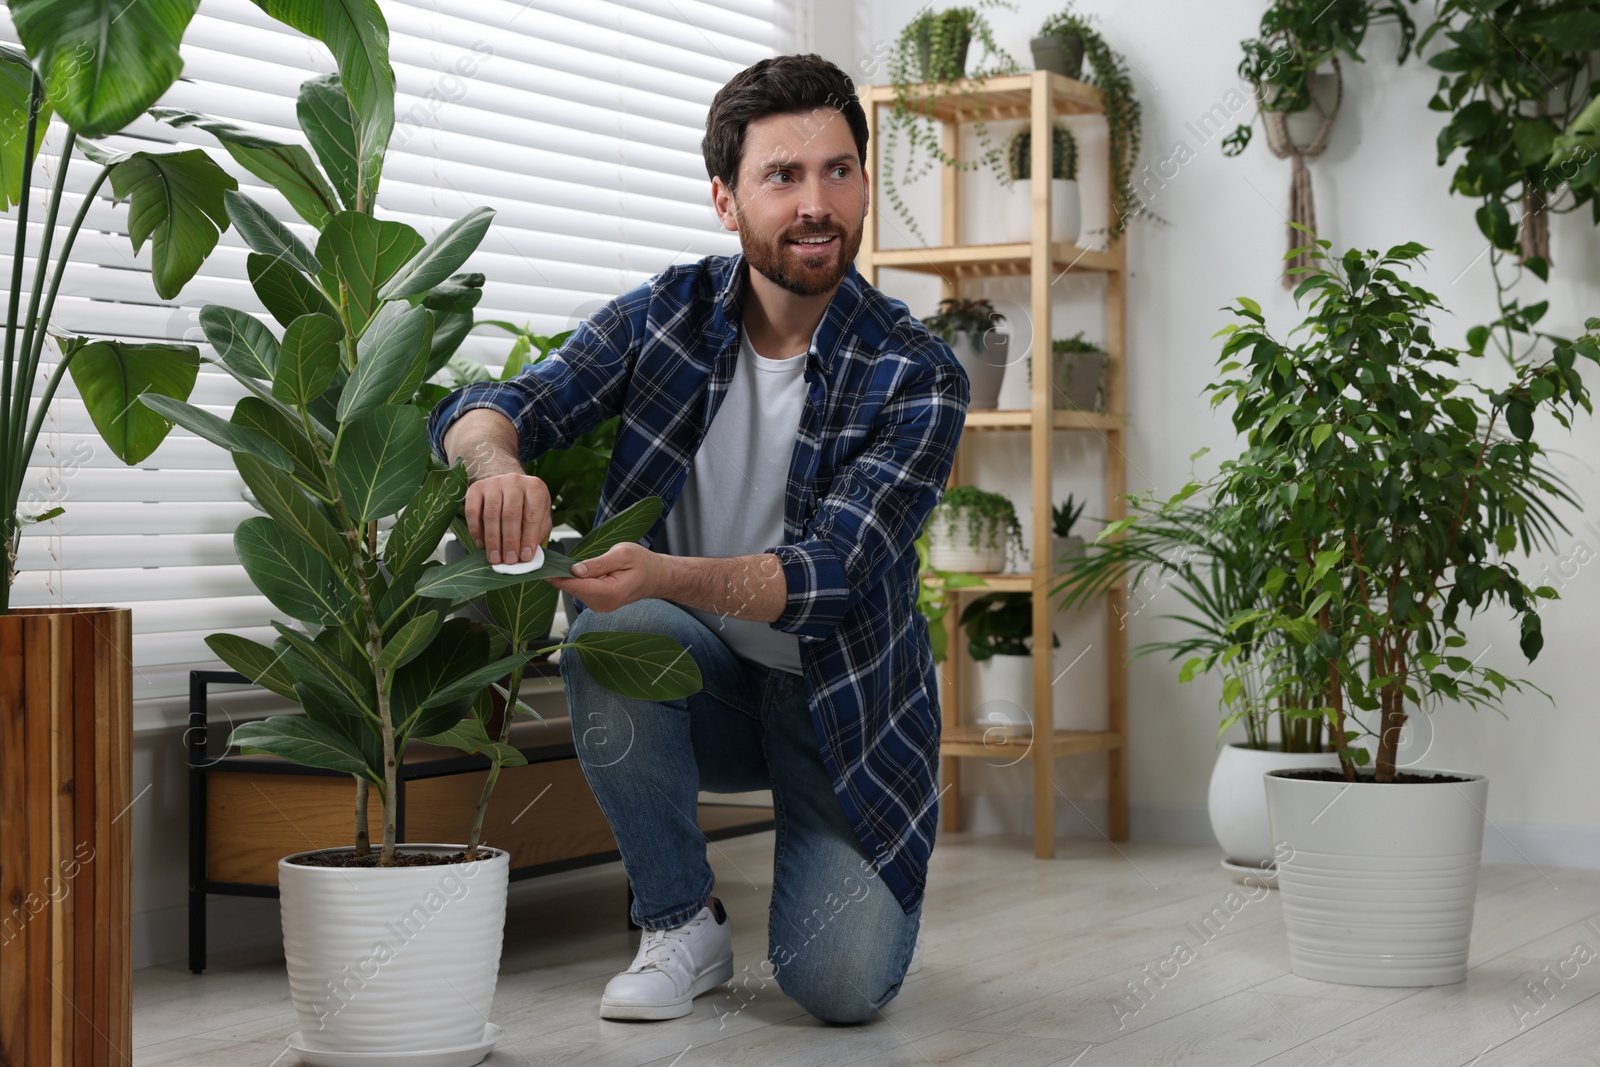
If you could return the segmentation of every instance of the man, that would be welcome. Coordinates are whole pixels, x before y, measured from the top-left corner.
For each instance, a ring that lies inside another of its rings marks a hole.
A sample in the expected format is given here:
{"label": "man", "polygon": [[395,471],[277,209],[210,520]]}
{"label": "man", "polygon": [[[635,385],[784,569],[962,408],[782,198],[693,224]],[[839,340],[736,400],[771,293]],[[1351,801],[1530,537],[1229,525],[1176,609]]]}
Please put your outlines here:
{"label": "man", "polygon": [[918,612],[915,539],[948,480],[969,397],[967,380],[948,347],[896,302],[866,284],[854,267],[869,201],[866,118],[847,75],[819,56],[765,59],[734,77],[713,99],[702,146],[718,219],[739,237],[744,252],[672,267],[602,308],[558,352],[506,383],[471,386],[441,404],[429,423],[436,452],[468,463],[467,525],[492,562],[529,561],[551,529],[549,492],[521,464],[620,413],[619,433],[601,497],[600,521],[650,494],[666,501],[665,515],[641,542],[616,546],[554,582],[583,604],[571,631],[659,632],[676,638],[698,662],[705,688],[685,700],[654,702],[621,697],[597,686],[574,655],[560,659],[581,766],[614,832],[635,897],[631,917],[644,930],[634,964],[605,987],[603,1018],[664,1019],[690,1014],[695,997],[732,977],[731,934],[696,821],[697,793],[773,789],[777,838],[768,950],[779,987],[824,1022],[862,1023],[897,993],[913,956],[938,812],[936,679],[925,621]]}

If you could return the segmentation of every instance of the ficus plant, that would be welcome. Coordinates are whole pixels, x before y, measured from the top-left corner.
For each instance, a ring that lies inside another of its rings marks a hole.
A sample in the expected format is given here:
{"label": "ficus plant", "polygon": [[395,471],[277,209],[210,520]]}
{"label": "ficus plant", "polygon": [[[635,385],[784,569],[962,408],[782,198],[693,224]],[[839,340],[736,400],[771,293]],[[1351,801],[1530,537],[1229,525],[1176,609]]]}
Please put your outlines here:
{"label": "ficus plant", "polygon": [[1555,532],[1566,530],[1553,507],[1577,504],[1564,481],[1549,468],[1533,431],[1542,416],[1567,426],[1576,410],[1592,411],[1589,394],[1575,366],[1580,358],[1600,363],[1599,319],[1587,320],[1588,334],[1573,340],[1546,334],[1550,357],[1513,366],[1510,383],[1496,387],[1461,378],[1463,360],[1477,356],[1440,343],[1428,318],[1441,303],[1405,276],[1427,252],[1416,243],[1334,256],[1324,239],[1308,244],[1313,264],[1296,288],[1296,299],[1309,298],[1306,319],[1284,340],[1272,335],[1256,302],[1242,298],[1230,310],[1240,321],[1222,328],[1221,380],[1208,387],[1213,405],[1228,403],[1247,449],[1221,465],[1212,496],[1233,523],[1267,532],[1288,561],[1270,569],[1261,590],[1273,599],[1292,585],[1294,597],[1238,616],[1231,625],[1278,631],[1293,646],[1312,650],[1327,678],[1325,717],[1347,779],[1356,775],[1352,708],[1376,713],[1374,780],[1395,781],[1397,748],[1409,715],[1438,700],[1490,707],[1528,683],[1506,677],[1465,652],[1464,617],[1493,606],[1508,610],[1519,625],[1521,653],[1531,662],[1544,644],[1537,601],[1558,595],[1548,586],[1531,587],[1522,580],[1512,553],[1555,548]]}
{"label": "ficus plant", "polygon": [[[384,835],[375,863],[394,864],[398,771],[409,742],[423,740],[486,756],[490,769],[467,842],[467,859],[475,858],[487,804],[502,767],[525,762],[508,737],[525,664],[558,648],[577,655],[599,683],[622,694],[668,700],[700,689],[696,664],[674,640],[660,635],[597,633],[535,649],[528,644],[548,631],[558,592],[544,578],[570,575],[572,563],[643,535],[661,514],[661,500],[647,497],[594,528],[569,557],[547,548],[543,567],[525,575],[502,575],[478,549],[445,566],[432,558],[450,527],[471,547],[461,515],[468,480],[462,464],[445,470],[431,455],[425,422],[436,393],[426,385],[469,327],[482,276],[456,273],[481,242],[494,213],[478,207],[427,241],[408,225],[376,215],[375,199],[394,108],[385,29],[377,7],[366,4],[363,47],[350,48],[348,25],[306,24],[333,43],[340,74],[314,77],[301,88],[299,118],[311,150],[274,142],[201,114],[161,111],[159,118],[203,129],[277,190],[318,234],[313,247],[255,200],[231,190],[223,198],[226,215],[251,251],[246,265],[253,291],[279,329],[240,309],[207,304],[198,317],[220,367],[246,390],[228,421],[173,397],[144,394],[147,409],[228,450],[262,514],[240,523],[233,542],[241,564],[256,587],[290,622],[273,621],[279,635],[270,646],[224,632],[206,643],[228,666],[305,710],[237,726],[229,744],[350,775],[356,783],[355,854],[358,862],[374,862],[367,829],[369,791],[377,787]],[[495,624],[485,627],[452,615],[478,596],[487,596]],[[491,736],[494,684],[509,677],[499,734]]]}
{"label": "ficus plant", "polygon": [[[22,506],[22,488],[48,409],[69,373],[98,431],[114,454],[129,464],[141,462],[161,444],[169,423],[133,402],[143,392],[187,399],[196,381],[200,355],[194,345],[134,342],[60,334],[50,327],[66,267],[86,218],[108,183],[116,200],[128,200],[127,230],[134,254],[150,246],[151,279],[158,296],[170,300],[192,279],[229,223],[222,198],[238,184],[202,151],[113,153],[90,140],[117,134],[162,95],[181,72],[178,45],[198,0],[132,5],[124,9],[87,0],[13,0],[8,10],[23,48],[0,43],[0,210],[9,214],[14,228],[9,275],[4,282],[3,366],[0,370],[0,545],[4,558],[4,581],[0,585],[0,614],[9,610],[20,536],[26,527],[61,515],[61,507]],[[53,121],[65,128],[48,199],[37,205],[34,185],[40,145]],[[86,162],[97,169],[85,188],[69,190],[67,176]],[[68,220],[62,210],[74,197],[81,203]],[[25,260],[34,259],[31,284],[25,284]],[[53,367],[46,362],[47,346],[54,341]],[[42,207],[43,227],[37,226],[35,207]]]}

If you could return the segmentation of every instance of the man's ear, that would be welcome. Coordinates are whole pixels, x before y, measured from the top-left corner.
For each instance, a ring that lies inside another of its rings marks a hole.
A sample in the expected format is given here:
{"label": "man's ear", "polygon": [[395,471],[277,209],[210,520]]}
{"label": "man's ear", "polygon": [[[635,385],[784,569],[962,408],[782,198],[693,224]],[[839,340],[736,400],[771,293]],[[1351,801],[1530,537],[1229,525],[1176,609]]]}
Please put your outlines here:
{"label": "man's ear", "polygon": [[719,221],[727,231],[738,232],[738,222],[737,213],[733,203],[733,194],[720,177],[713,177],[712,182],[712,202]]}

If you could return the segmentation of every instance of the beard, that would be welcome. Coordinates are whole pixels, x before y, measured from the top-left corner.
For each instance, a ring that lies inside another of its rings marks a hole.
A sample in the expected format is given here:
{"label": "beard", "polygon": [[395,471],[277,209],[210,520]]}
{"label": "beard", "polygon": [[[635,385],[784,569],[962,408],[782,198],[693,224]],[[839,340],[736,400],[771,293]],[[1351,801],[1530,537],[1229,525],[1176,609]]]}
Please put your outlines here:
{"label": "beard", "polygon": [[[832,222],[769,235],[756,233],[748,224],[748,218],[740,207],[740,240],[748,265],[778,286],[799,296],[815,296],[829,292],[840,283],[857,256],[863,235],[864,225],[858,223],[853,230]],[[799,238],[830,235],[838,237],[828,255],[806,258],[789,243]]]}

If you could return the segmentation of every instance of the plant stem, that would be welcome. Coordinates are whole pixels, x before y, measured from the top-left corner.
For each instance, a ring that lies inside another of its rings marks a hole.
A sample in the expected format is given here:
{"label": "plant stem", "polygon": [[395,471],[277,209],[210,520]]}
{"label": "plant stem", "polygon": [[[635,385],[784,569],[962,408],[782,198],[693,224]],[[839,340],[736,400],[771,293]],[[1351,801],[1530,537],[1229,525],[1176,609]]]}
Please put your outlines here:
{"label": "plant stem", "polygon": [[[67,170],[77,133],[69,128],[60,160],[36,263],[35,279],[30,294],[28,313],[24,322],[24,331],[20,353],[24,370],[18,382],[31,381],[35,365],[30,359],[36,348],[35,331],[44,334],[45,322],[39,319],[39,304],[43,292],[47,268]],[[36,341],[42,346],[42,335]]]}
{"label": "plant stem", "polygon": [[361,858],[369,856],[371,852],[368,824],[368,806],[370,783],[365,777],[355,777],[357,791],[355,813],[356,836],[355,855]]}
{"label": "plant stem", "polygon": [[[44,98],[43,85],[35,71],[31,79],[29,113],[24,142],[24,167],[20,182],[10,295],[5,329],[3,369],[0,373],[0,389],[4,395],[0,402],[0,445],[9,446],[16,435],[13,423],[19,423],[31,390],[28,377],[14,379],[13,360],[16,346],[33,164],[38,130],[38,113]],[[25,455],[12,451],[0,478],[5,490],[4,515],[0,517],[0,532],[5,552],[5,580],[0,592],[0,613],[9,612],[9,595],[15,574],[15,543],[19,527],[16,506],[27,464]]]}
{"label": "plant stem", "polygon": [[[466,851],[467,861],[475,860],[480,839],[482,826],[491,795],[496,785],[502,765],[498,759],[494,759],[485,782],[475,814]],[[498,741],[503,744],[509,744],[510,728],[518,701],[525,668],[520,666],[512,672]]]}

